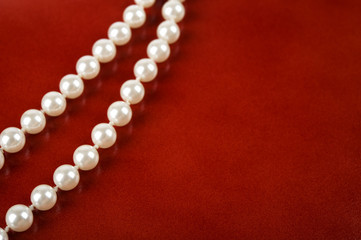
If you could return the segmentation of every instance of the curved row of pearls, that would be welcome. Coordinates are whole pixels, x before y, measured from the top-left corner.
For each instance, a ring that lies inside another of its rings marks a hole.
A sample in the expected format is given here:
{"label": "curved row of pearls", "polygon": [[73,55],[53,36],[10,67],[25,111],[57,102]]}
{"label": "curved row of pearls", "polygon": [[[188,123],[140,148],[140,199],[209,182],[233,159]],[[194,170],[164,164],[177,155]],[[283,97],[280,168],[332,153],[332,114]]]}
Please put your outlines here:
{"label": "curved row of pearls", "polygon": [[41,101],[41,110],[33,109],[28,110],[22,115],[20,120],[21,128],[11,127],[7,128],[0,133],[0,170],[3,166],[5,160],[3,151],[10,153],[16,153],[23,149],[26,141],[26,137],[24,133],[33,134],[38,134],[45,128],[46,122],[45,114],[52,117],[60,116],[65,111],[67,103],[66,99],[74,99],[79,97],[84,91],[84,84],[83,80],[89,80],[94,78],[100,73],[100,63],[106,63],[111,61],[115,58],[116,52],[116,45],[121,46],[127,44],[130,40],[132,35],[131,28],[139,28],[146,22],[146,15],[144,8],[150,7],[154,4],[155,0],[135,0],[136,4],[128,6],[124,11],[123,16],[123,22],[119,21],[112,24],[108,30],[108,39],[101,39],[95,42],[92,48],[92,56],[88,55],[81,57],[76,64],[76,70],[77,74],[68,74],[61,79],[59,86],[60,92],[52,91],[45,94]]}
{"label": "curved row of pearls", "polygon": [[[174,43],[180,37],[180,31],[177,23],[184,18],[185,10],[180,0],[170,0],[163,5],[162,14],[165,20],[158,26],[157,33],[158,39],[151,41],[147,48],[147,52],[148,58],[141,59],[134,65],[134,74],[137,79],[125,81],[120,89],[120,95],[123,101],[117,101],[111,104],[107,111],[107,116],[110,123],[101,123],[95,126],[90,134],[94,145],[83,145],[79,147],[74,151],[73,158],[74,166],[67,164],[62,165],[56,169],[53,175],[53,180],[56,186],[52,187],[44,184],[35,187],[31,194],[30,199],[32,203],[29,207],[25,205],[19,204],[13,206],[7,211],[5,219],[7,226],[4,230],[0,228],[0,240],[8,240],[7,232],[11,229],[16,232],[23,232],[30,228],[33,222],[33,215],[32,210],[35,208],[39,210],[44,211],[51,209],[55,204],[57,200],[57,190],[69,191],[73,189],[78,185],[80,178],[79,170],[87,171],[96,167],[99,161],[99,157],[98,148],[108,148],[115,144],[117,136],[114,126],[124,126],[129,123],[132,117],[132,111],[130,105],[138,103],[143,99],[145,92],[142,82],[150,82],[157,76],[158,70],[156,63],[160,63],[166,60],[170,54],[170,49],[169,44]],[[155,0],[135,0],[136,3],[143,7],[151,6]],[[126,19],[131,18],[130,14]],[[19,134],[23,133],[20,130]],[[32,114],[36,115],[34,111]]]}

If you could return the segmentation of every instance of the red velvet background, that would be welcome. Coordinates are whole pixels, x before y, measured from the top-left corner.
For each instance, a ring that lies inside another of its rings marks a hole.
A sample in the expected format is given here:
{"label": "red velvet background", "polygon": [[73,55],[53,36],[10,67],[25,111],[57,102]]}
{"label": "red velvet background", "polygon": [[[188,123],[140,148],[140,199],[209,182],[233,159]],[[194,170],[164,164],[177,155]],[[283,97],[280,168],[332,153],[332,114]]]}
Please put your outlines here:
{"label": "red velvet background", "polygon": [[[101,151],[100,165],[91,172],[82,172],[79,186],[73,191],[59,193],[57,206],[47,212],[36,212],[34,225],[24,233],[9,234],[11,239],[305,239],[361,239],[361,233],[361,22],[361,2],[357,0],[267,0],[259,1],[247,0],[211,1],[189,0],[185,3],[187,14],[181,25],[183,37],[173,46],[170,61],[160,65],[159,76],[154,82],[146,84],[145,100],[134,108],[134,118],[130,125],[118,130],[119,139],[114,147]],[[98,39],[106,36],[107,29],[112,22],[120,20],[124,9],[132,1],[106,0],[0,0],[0,129],[18,125],[21,114],[29,108],[39,108],[41,97],[48,91],[57,90],[62,75],[75,72],[74,66],[79,57],[90,53],[92,44]],[[97,123],[107,121],[106,108],[119,98],[119,88],[125,80],[133,78],[132,67],[138,59],[144,57],[147,43],[155,37],[155,29],[161,20],[160,11],[163,0],[158,0],[155,6],[149,9],[146,26],[134,32],[130,45],[119,48],[116,60],[103,66],[99,77],[86,82],[84,96],[69,102],[65,114],[57,118],[49,118],[44,133],[27,138],[25,149],[18,154],[6,155],[6,164],[0,172],[0,226],[5,227],[4,215],[9,207],[17,203],[30,204],[29,195],[34,187],[43,183],[52,184],[52,174],[58,165],[72,162],[72,153],[80,144],[91,143],[90,131]]]}

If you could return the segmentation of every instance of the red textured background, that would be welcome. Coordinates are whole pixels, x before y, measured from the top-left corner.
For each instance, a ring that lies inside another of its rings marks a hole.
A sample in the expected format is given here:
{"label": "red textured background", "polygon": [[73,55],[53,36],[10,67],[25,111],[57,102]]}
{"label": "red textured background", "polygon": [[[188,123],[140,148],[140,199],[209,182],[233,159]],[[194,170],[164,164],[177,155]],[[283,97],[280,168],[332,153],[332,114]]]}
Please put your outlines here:
{"label": "red textured background", "polygon": [[[119,139],[114,147],[100,152],[101,160],[97,168],[89,172],[82,172],[79,186],[73,191],[59,193],[57,206],[47,212],[36,212],[33,227],[24,233],[10,234],[11,239],[283,239],[361,239],[361,2],[357,0],[265,0],[261,1],[245,0],[213,1],[189,0],[185,3],[187,14],[181,25],[183,37],[173,46],[170,61],[160,65],[159,75],[154,82],[146,84],[145,100],[134,108],[134,117],[130,125],[118,130]],[[122,12],[132,1],[106,0],[0,0],[0,129],[19,125],[20,116],[27,108],[40,108],[40,100],[47,91],[58,90],[59,79],[66,74],[75,72],[74,66],[78,58],[91,52],[91,46],[98,39],[104,37],[110,24],[121,19]],[[148,12],[148,18],[144,27],[135,31],[129,45],[119,48],[116,60],[103,66],[99,77],[86,82],[85,92],[80,99],[69,101],[66,113],[57,118],[49,118],[44,133],[27,138],[25,149],[18,154],[6,155],[6,164],[0,172],[0,226],[5,227],[4,215],[9,207],[17,203],[30,204],[29,195],[37,184],[52,184],[52,175],[57,166],[72,162],[72,153],[79,145],[89,143],[91,130],[97,123],[107,121],[106,108],[119,98],[119,89],[123,81],[133,78],[133,64],[145,55],[147,43],[155,37],[156,26],[161,22],[160,9],[164,1],[160,0]]]}

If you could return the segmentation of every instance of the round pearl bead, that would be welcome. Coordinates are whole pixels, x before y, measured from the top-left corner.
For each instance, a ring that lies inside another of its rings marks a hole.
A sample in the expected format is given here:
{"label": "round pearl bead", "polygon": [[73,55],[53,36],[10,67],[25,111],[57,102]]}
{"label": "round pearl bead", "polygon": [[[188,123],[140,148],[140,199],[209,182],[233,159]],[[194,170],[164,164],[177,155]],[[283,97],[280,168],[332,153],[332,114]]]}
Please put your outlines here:
{"label": "round pearl bead", "polygon": [[109,106],[107,113],[108,118],[110,122],[117,126],[124,126],[129,123],[132,117],[132,111],[129,105],[126,103],[122,101],[118,101],[113,103]]}
{"label": "round pearl bead", "polygon": [[184,7],[182,3],[178,1],[169,1],[165,3],[162,8],[162,15],[164,19],[169,20],[175,20],[173,21],[178,22],[180,21],[184,18],[185,12],[185,11]]}
{"label": "round pearl bead", "polygon": [[143,82],[149,82],[153,80],[156,76],[158,72],[158,69],[156,63],[151,59],[144,58],[146,59],[142,59],[137,62],[134,67],[134,73],[137,78],[141,78],[139,79]]}
{"label": "round pearl bead", "polygon": [[60,84],[60,90],[62,94],[66,97],[70,99],[74,99],[78,97],[83,93],[84,89],[84,85],[83,81],[78,75],[72,74],[68,74],[61,79]]}
{"label": "round pearl bead", "polygon": [[76,149],[73,155],[73,160],[75,164],[76,165],[82,170],[86,171],[95,168],[99,161],[99,156],[98,152],[93,146],[87,145],[82,145]]}
{"label": "round pearl bead", "polygon": [[66,164],[61,166],[56,169],[53,176],[53,180],[56,186],[58,186],[61,190],[68,191],[73,189],[78,185],[80,178],[78,170],[74,167],[70,165]]}
{"label": "round pearl bead", "polygon": [[158,27],[157,30],[157,34],[158,38],[162,39],[166,41],[170,44],[174,43],[175,42],[179,39],[180,35],[180,30],[178,26],[175,22],[167,20],[167,21],[162,22]]}
{"label": "round pearl bead", "polygon": [[0,240],[8,240],[8,236],[4,229],[0,228]]}
{"label": "round pearl bead", "polygon": [[92,51],[93,56],[97,58],[99,62],[104,63],[106,63],[112,61],[116,55],[116,48],[114,44],[111,40],[107,39],[101,39],[97,41],[96,41],[93,46]]}
{"label": "round pearl bead", "polygon": [[143,85],[139,81],[135,80],[129,80],[125,82],[124,82],[120,90],[120,94],[123,100],[130,103],[131,104],[136,104],[140,102],[143,99],[145,92]]}
{"label": "round pearl bead", "polygon": [[100,69],[100,65],[98,61],[95,57],[91,56],[83,56],[77,61],[76,66],[76,70],[77,72],[82,78],[87,80],[95,78],[99,73]]}
{"label": "round pearl bead", "polygon": [[27,231],[25,230],[29,229],[33,222],[33,214],[31,210],[27,206],[20,204],[12,206],[7,212],[5,218],[7,226],[9,226],[13,231],[20,232]]}
{"label": "round pearl bead", "polygon": [[51,186],[43,184],[38,186],[32,191],[30,199],[35,208],[39,210],[45,211],[51,209],[55,204],[57,200],[57,196],[56,192]]}
{"label": "round pearl bead", "polygon": [[36,134],[41,132],[45,127],[46,123],[46,119],[44,115],[41,111],[33,109],[29,110],[27,110],[22,116],[20,121],[21,125],[21,126],[27,133],[32,134]]}
{"label": "round pearl bead", "polygon": [[5,162],[5,159],[2,151],[0,149],[0,170],[2,168]]}
{"label": "round pearl bead", "polygon": [[14,153],[19,151],[24,147],[26,140],[24,133],[19,129],[14,127],[9,127],[2,131],[0,135],[0,144],[4,150],[10,153]]}
{"label": "round pearl bead", "polygon": [[58,92],[53,91],[44,95],[44,96],[42,99],[41,104],[42,108],[47,115],[52,116],[58,116],[62,114],[65,110],[66,106],[66,100],[63,95]]}
{"label": "round pearl bead", "polygon": [[129,25],[123,22],[115,22],[109,27],[108,32],[108,38],[113,41],[115,45],[121,46],[127,44],[131,38],[131,30],[129,26]]}
{"label": "round pearl bead", "polygon": [[109,124],[105,123],[102,123],[95,126],[92,131],[91,136],[93,143],[97,145],[101,148],[108,148],[112,146],[115,142],[117,137],[117,134],[114,128],[114,127]]}
{"label": "round pearl bead", "polygon": [[142,26],[145,22],[146,20],[146,16],[145,12],[143,8],[137,5],[130,5],[124,10],[123,17],[124,22],[126,22],[132,28],[138,28]]}
{"label": "round pearl bead", "polygon": [[147,49],[147,53],[148,57],[152,59],[156,62],[159,63],[163,62],[168,59],[168,58],[170,54],[170,48],[168,44],[165,40],[161,39],[156,39],[152,41],[151,41],[148,46]]}
{"label": "round pearl bead", "polygon": [[145,8],[148,8],[152,6],[155,2],[155,0],[135,0],[135,3]]}

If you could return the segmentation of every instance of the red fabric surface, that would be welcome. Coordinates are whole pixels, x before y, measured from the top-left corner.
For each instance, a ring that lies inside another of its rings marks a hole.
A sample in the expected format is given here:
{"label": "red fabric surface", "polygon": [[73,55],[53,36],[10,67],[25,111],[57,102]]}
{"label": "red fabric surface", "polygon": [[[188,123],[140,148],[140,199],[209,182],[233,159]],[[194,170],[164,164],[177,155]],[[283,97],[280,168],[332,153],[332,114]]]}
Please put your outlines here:
{"label": "red fabric surface", "polygon": [[[134,107],[134,118],[129,126],[118,129],[118,139],[115,147],[100,151],[101,160],[97,168],[89,172],[82,172],[79,186],[72,191],[59,193],[57,205],[48,212],[35,212],[33,226],[24,233],[9,234],[11,239],[305,239],[361,239],[361,233],[361,143],[361,2],[356,0],[305,1],[270,0],[258,1],[246,0],[212,1],[190,0],[185,3],[187,14],[180,26],[183,32],[179,42],[173,45],[171,59],[161,65],[156,81],[146,84],[146,96],[142,103]],[[0,8],[0,129],[18,125],[21,114],[29,108],[40,108],[40,100],[47,91],[58,90],[59,79],[66,74],[75,72],[77,58],[91,53],[91,46],[98,39],[104,37],[110,24],[121,19],[122,12],[132,1],[96,0],[1,0]],[[120,99],[119,89],[123,81],[133,78],[133,64],[145,55],[147,43],[155,37],[156,26],[162,21],[160,11],[163,0],[149,10],[146,26],[134,31],[130,44],[120,47],[115,61],[104,65],[98,78],[85,82],[85,92],[79,99],[69,101],[66,112],[58,118],[49,118],[44,133],[28,137],[24,150],[17,154],[6,154],[6,164],[0,172],[0,226],[5,227],[4,216],[9,207],[18,203],[29,204],[31,190],[40,183],[52,184],[52,173],[59,165],[72,162],[73,151],[80,145],[91,143],[90,131],[97,123],[107,121],[106,110],[111,103]]]}

